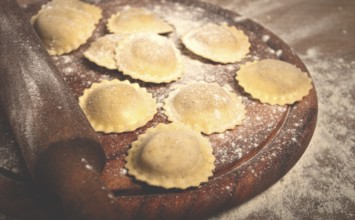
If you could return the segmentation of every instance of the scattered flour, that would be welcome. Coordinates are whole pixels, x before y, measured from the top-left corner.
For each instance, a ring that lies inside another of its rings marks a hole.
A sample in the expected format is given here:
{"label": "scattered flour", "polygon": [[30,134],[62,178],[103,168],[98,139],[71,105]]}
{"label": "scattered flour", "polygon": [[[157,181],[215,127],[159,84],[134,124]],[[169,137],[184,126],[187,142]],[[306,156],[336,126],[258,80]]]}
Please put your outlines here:
{"label": "scattered flour", "polygon": [[[355,61],[349,63],[340,58],[329,58],[323,57],[317,48],[311,48],[301,56],[312,74],[319,98],[319,111],[318,126],[311,143],[303,157],[289,173],[280,181],[265,192],[243,205],[212,219],[254,219],[258,218],[281,219],[303,219],[311,216],[318,219],[336,219],[340,217],[348,219],[355,219],[355,193],[354,189],[355,177],[355,163],[353,159],[355,155],[355,123],[355,114],[353,109],[355,105],[355,81],[354,77]],[[215,152],[220,159],[220,163],[228,162],[232,158],[240,159],[244,152],[249,153],[242,147],[257,147],[259,141],[254,137],[245,137],[241,135],[236,138],[238,142],[232,142],[229,149],[218,148]],[[282,3],[275,1],[257,1],[252,4],[247,4],[240,8],[232,8],[237,5],[232,2],[226,4],[236,11],[241,11],[250,17],[265,15],[268,20],[274,19],[271,15],[267,15],[273,8],[277,8]],[[181,6],[177,5],[175,11],[163,11],[163,7],[155,7],[155,11],[167,14],[166,18],[169,22],[177,24],[177,33],[181,34],[205,21],[201,10],[196,10],[193,15],[202,20],[190,23],[191,16],[184,19],[175,19],[174,13],[184,13]],[[334,17],[330,16],[315,22],[313,31],[309,26],[297,30],[298,34],[286,33],[284,37],[291,43],[296,44],[302,37],[318,34],[325,23],[330,22]],[[207,75],[200,78],[192,76],[194,71],[208,71],[211,67],[207,65],[200,65],[198,61],[191,59],[189,65],[191,72],[186,74],[186,80],[197,80],[216,81],[220,80],[212,75]],[[68,66],[64,70],[63,76],[82,78],[81,73],[72,72],[72,67]],[[267,109],[267,116],[284,113],[285,109],[281,107]],[[70,56],[53,60],[64,65],[73,63]],[[260,114],[253,122],[253,127],[270,118]],[[228,139],[232,135],[227,131],[225,134],[213,136],[214,139]],[[155,94],[162,101],[166,95],[165,91]],[[235,22],[243,21],[246,17],[235,17]],[[123,168],[119,170],[119,175],[125,175],[127,171]],[[272,130],[275,125],[271,123],[264,130]],[[304,121],[294,122],[294,127],[300,126]],[[237,65],[231,65],[229,70],[238,69]],[[261,39],[266,42],[270,39],[265,35]],[[282,51],[273,51],[278,56],[282,55]],[[248,116],[245,123],[249,123],[252,117]],[[89,80],[84,86],[88,86],[93,82]],[[253,175],[258,175],[257,170],[252,170]],[[347,30],[343,28],[342,33],[347,34]],[[100,78],[110,78],[106,74]],[[230,187],[226,185],[225,189],[229,191]],[[269,2],[267,7],[260,7],[265,6],[265,2]],[[345,10],[339,6],[338,11]],[[223,70],[216,67],[217,72]],[[91,80],[90,73],[86,73]],[[292,128],[288,133],[293,133]],[[186,16],[190,16],[186,11]],[[251,107],[254,103],[249,103]],[[246,146],[240,143],[246,143]]]}
{"label": "scattered flour", "polygon": [[[355,163],[354,159],[355,155],[355,119],[354,107],[355,103],[355,76],[354,72],[355,66],[355,61],[347,62],[340,58],[328,58],[323,56],[317,48],[309,48],[305,54],[301,56],[312,74],[317,89],[319,105],[318,124],[311,143],[302,158],[288,174],[265,192],[248,202],[230,211],[224,213],[219,216],[211,218],[211,220],[244,219],[253,219],[261,217],[275,219],[303,219],[311,217],[315,219],[355,219],[355,192],[354,188],[355,178]],[[299,123],[295,123],[296,128]]]}

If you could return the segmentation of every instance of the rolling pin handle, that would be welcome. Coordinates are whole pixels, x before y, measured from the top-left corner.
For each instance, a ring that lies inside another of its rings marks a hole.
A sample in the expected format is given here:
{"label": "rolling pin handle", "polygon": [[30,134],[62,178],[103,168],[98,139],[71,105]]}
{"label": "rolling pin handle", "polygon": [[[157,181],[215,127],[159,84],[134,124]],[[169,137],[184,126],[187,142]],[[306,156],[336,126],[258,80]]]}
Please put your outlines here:
{"label": "rolling pin handle", "polygon": [[77,101],[50,57],[44,48],[40,39],[31,26],[29,21],[15,0],[0,0],[0,105],[7,119],[18,144],[27,167],[31,174],[33,179],[41,188],[57,195],[61,200],[68,219],[82,220],[109,220],[126,219],[122,214],[119,205],[115,204],[110,192],[105,186],[100,177],[100,173],[103,169],[105,164],[105,153],[99,142],[98,137],[80,108]]}
{"label": "rolling pin handle", "polygon": [[39,158],[36,166],[35,179],[41,187],[51,192],[55,192],[62,202],[66,217],[71,220],[98,220],[102,219],[109,220],[113,220],[124,219],[120,210],[115,204],[115,199],[110,191],[106,187],[100,177],[98,167],[103,167],[102,161],[98,160],[95,154],[99,152],[101,147],[99,143],[96,143],[91,140],[78,139],[51,144],[45,152]]}

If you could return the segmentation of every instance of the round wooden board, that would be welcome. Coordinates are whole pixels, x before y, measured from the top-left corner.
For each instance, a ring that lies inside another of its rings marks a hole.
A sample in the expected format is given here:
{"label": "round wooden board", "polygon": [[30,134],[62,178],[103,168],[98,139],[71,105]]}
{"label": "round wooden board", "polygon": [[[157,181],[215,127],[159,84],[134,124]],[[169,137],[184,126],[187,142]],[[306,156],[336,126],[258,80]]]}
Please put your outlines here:
{"label": "round wooden board", "polygon": [[[198,81],[215,82],[232,90],[243,97],[243,102],[246,106],[247,112],[244,124],[221,134],[214,134],[207,136],[211,142],[216,159],[214,175],[210,180],[199,187],[185,190],[169,190],[149,186],[127,175],[124,166],[124,158],[130,143],[148,128],[160,123],[169,123],[160,108],[155,118],[144,127],[132,132],[120,134],[99,134],[108,159],[101,177],[117,197],[117,206],[121,206],[129,219],[199,219],[204,218],[242,203],[264,190],[281,178],[298,160],[305,150],[313,134],[317,118],[317,100],[315,88],[311,90],[308,96],[291,106],[272,106],[263,104],[246,94],[235,79],[235,73],[243,63],[267,58],[280,59],[293,64],[306,72],[308,71],[302,62],[282,40],[258,24],[235,13],[207,4],[188,0],[160,1],[153,0],[137,1],[111,0],[97,3],[103,10],[103,18],[89,42],[70,54],[61,56],[53,56],[53,60],[62,73],[73,93],[77,97],[94,82],[104,79],[127,79],[147,88],[162,105],[165,97],[178,85]],[[112,71],[99,67],[85,59],[82,54],[94,40],[107,33],[105,23],[112,14],[129,5],[146,8],[155,12],[175,27],[175,31],[165,36],[171,39],[182,53],[184,63],[185,75],[176,82],[160,85],[141,82],[128,77],[117,71]],[[5,119],[0,111],[0,162],[0,177],[0,212],[13,217],[28,219],[63,219],[59,202],[53,196],[45,195],[35,188],[26,169]],[[186,50],[179,39],[183,33],[208,22],[227,23],[243,30],[250,40],[252,52],[241,62],[224,65],[211,62],[197,56]],[[36,3],[25,5],[24,10],[28,17],[36,14],[42,2],[32,1]]]}

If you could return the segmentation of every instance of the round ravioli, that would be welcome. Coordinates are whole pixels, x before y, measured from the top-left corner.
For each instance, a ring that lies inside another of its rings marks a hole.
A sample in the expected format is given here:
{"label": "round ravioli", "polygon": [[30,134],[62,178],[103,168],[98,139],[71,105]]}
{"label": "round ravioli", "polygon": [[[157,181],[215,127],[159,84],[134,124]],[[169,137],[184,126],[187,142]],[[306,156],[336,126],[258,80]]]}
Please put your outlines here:
{"label": "round ravioli", "polygon": [[312,80],[308,75],[295,66],[283,61],[271,59],[265,59],[267,60],[256,61],[243,65],[237,73],[236,79],[246,92],[250,94],[254,98],[259,100],[263,103],[267,103],[273,105],[279,105],[292,104],[300,100],[309,93],[309,91],[312,87]]}
{"label": "round ravioli", "polygon": [[182,41],[185,46],[191,51],[197,55],[216,62],[225,63],[231,63],[239,61],[243,59],[249,52],[250,45],[248,37],[242,31],[235,28],[224,25],[218,25],[213,23],[209,23],[195,30],[190,31],[182,37]]}
{"label": "round ravioli", "polygon": [[61,7],[70,8],[87,14],[90,15],[90,19],[96,24],[101,19],[102,15],[102,11],[99,7],[77,0],[53,0],[51,1],[42,7],[42,9],[56,7]]}
{"label": "round ravioli", "polygon": [[156,34],[168,33],[173,31],[173,27],[158,16],[152,12],[146,9],[140,8],[131,8],[122,11],[110,16],[112,17],[108,20],[107,27],[111,33],[128,34],[143,32],[158,33]]}
{"label": "round ravioli", "polygon": [[206,83],[202,82],[187,85],[170,93],[168,98],[165,101],[164,110],[170,121],[176,121],[190,126],[193,128],[206,134],[219,133],[224,132],[225,130],[234,128],[236,125],[240,125],[245,117],[245,107],[242,103],[242,98],[234,93],[227,90],[215,83]]}
{"label": "round ravioli", "polygon": [[84,56],[89,60],[95,63],[100,66],[110,69],[117,69],[116,64],[114,57],[114,51],[118,44],[123,40],[126,35],[114,34],[108,34],[96,40],[95,42],[91,43],[90,47],[84,52]]}
{"label": "round ravioli", "polygon": [[215,158],[212,153],[212,148],[208,140],[198,132],[186,126],[179,123],[173,123],[171,124],[160,124],[153,128],[148,129],[146,133],[139,136],[137,141],[133,142],[131,148],[128,152],[128,156],[125,158],[127,162],[125,166],[128,170],[128,173],[137,179],[154,186],[160,186],[166,188],[178,188],[183,189],[199,185],[203,182],[207,182],[213,171]]}
{"label": "round ravioli", "polygon": [[85,90],[83,94],[79,99],[79,104],[93,127],[95,131],[107,133],[132,131],[143,126],[152,119],[157,111],[156,101],[151,94],[137,84],[132,84],[127,81],[112,80],[112,81],[105,80],[99,83],[94,83],[90,88]]}
{"label": "round ravioli", "polygon": [[135,79],[139,79],[146,82],[160,83],[165,82],[170,82],[178,79],[182,74],[182,65],[179,51],[176,48],[167,38],[156,34],[146,33],[140,33],[136,34],[133,34],[127,37],[123,42],[119,44],[115,51],[116,55],[115,56],[116,64],[119,70]]}
{"label": "round ravioli", "polygon": [[42,40],[49,54],[54,55],[59,55],[71,52],[87,41],[91,37],[96,25],[101,17],[101,9],[91,5],[75,0],[62,0],[64,1],[55,0],[43,6],[41,10],[31,19],[31,21],[37,33]]}

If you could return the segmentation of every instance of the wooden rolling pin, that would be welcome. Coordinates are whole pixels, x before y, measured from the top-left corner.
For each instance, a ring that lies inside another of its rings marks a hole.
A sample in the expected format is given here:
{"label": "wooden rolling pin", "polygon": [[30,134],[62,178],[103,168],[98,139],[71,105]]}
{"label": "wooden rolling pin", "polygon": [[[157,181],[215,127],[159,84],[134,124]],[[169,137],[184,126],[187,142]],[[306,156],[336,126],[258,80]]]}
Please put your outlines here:
{"label": "wooden rolling pin", "polygon": [[105,155],[96,134],[91,127],[65,82],[42,45],[40,40],[25,17],[15,0],[0,0],[0,104],[10,124],[11,128],[20,147],[27,166],[34,180],[42,189],[56,194],[61,199],[67,219],[123,219],[123,214],[115,202],[110,191],[105,186],[100,178],[100,174],[105,164]]}

